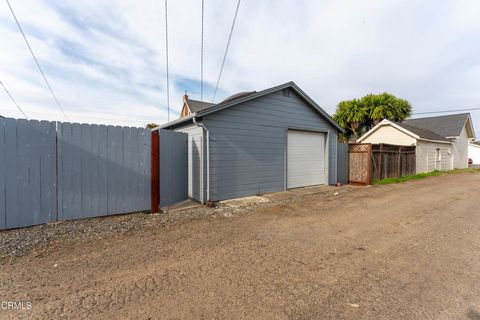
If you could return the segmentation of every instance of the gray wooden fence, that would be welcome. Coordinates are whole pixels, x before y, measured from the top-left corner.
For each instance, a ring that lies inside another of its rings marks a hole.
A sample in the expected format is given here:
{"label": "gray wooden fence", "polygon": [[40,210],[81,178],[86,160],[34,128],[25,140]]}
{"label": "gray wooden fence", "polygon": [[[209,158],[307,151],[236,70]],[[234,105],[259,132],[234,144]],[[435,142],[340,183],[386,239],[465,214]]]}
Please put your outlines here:
{"label": "gray wooden fence", "polygon": [[109,215],[148,210],[150,205],[150,138],[150,131],[142,128],[136,128],[64,123],[58,123],[58,220],[64,220]]}
{"label": "gray wooden fence", "polygon": [[188,135],[185,133],[177,132],[166,130],[159,130],[159,145],[160,199],[160,207],[165,207],[188,198]]}
{"label": "gray wooden fence", "polygon": [[0,119],[0,230],[35,225],[54,221],[125,213],[148,210],[150,206],[150,167],[151,145],[149,129],[91,125],[8,119]]}
{"label": "gray wooden fence", "polygon": [[0,118],[0,229],[7,229],[51,222],[57,220],[56,207],[56,139],[55,123],[44,121],[31,121]]}
{"label": "gray wooden fence", "polygon": [[337,182],[344,184],[347,184],[349,179],[349,161],[348,144],[344,143],[338,143],[337,148]]}

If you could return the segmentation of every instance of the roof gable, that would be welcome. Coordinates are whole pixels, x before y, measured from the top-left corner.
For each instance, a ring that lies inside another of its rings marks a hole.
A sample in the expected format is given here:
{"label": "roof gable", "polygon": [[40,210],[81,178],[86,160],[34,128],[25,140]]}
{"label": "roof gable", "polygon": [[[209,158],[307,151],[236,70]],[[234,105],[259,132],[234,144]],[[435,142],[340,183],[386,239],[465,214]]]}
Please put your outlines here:
{"label": "roof gable", "polygon": [[443,116],[409,119],[405,120],[401,123],[410,126],[428,130],[433,132],[441,136],[446,137],[458,137],[461,133],[465,126],[467,126],[467,133],[470,138],[474,138],[474,133],[470,115],[469,113],[464,113],[460,114],[456,114]]}
{"label": "roof gable", "polygon": [[453,143],[449,139],[429,130],[415,127],[401,123],[395,123],[386,119],[385,119],[371,129],[356,141],[359,142],[365,141],[364,140],[383,126],[389,125],[416,139],[421,140],[440,142],[447,143]]}
{"label": "roof gable", "polygon": [[[227,99],[217,104],[204,109],[191,115],[197,117],[202,117],[210,114],[239,104],[248,101],[264,96],[277,91],[289,88],[293,90],[303,100],[311,107],[335,127],[338,131],[343,132],[345,131],[339,124],[335,122],[333,118],[327,113],[304,92],[293,82],[289,82],[284,84],[267,89],[257,92],[252,92],[235,97],[232,99]],[[190,121],[192,117],[184,117],[161,126],[158,128],[166,128],[180,124],[187,121]]]}

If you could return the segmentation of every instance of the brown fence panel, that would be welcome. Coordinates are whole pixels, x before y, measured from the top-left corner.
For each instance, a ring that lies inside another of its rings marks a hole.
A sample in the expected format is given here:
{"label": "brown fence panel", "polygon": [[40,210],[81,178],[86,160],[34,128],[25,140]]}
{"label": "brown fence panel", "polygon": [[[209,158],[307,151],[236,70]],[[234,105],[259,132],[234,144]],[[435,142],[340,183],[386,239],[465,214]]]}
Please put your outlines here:
{"label": "brown fence panel", "polygon": [[373,180],[379,180],[392,177],[399,177],[407,175],[412,175],[416,173],[416,167],[415,146],[403,146],[384,144],[374,144],[372,147],[372,165],[371,176]]}
{"label": "brown fence panel", "polygon": [[371,165],[372,161],[371,159],[372,151],[372,144],[349,144],[349,183],[356,184],[371,184]]}

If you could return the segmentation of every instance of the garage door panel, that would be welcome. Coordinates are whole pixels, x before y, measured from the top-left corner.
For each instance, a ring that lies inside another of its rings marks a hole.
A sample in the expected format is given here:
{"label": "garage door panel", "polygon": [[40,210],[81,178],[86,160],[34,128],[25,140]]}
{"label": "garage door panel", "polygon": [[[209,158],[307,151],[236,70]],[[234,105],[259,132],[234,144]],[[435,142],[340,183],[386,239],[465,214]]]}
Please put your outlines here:
{"label": "garage door panel", "polygon": [[290,173],[289,177],[298,177],[305,176],[307,172],[307,175],[319,175],[323,175],[323,170],[317,170],[299,171],[293,171],[293,169]]}
{"label": "garage door panel", "polygon": [[325,134],[323,133],[302,131],[293,130],[289,130],[287,134],[288,147],[287,154],[287,187],[290,188],[302,187],[321,184],[325,184],[325,161],[324,157],[325,147]]}

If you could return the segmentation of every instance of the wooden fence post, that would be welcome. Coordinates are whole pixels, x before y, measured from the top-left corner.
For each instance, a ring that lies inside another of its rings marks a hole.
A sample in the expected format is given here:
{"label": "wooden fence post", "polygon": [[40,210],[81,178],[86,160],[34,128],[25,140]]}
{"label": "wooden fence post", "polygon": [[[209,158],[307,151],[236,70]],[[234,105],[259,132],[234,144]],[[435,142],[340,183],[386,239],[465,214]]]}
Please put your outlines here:
{"label": "wooden fence post", "polygon": [[378,164],[379,169],[378,178],[379,180],[383,179],[383,170],[382,157],[383,149],[383,145],[381,142],[379,150],[379,166]]}
{"label": "wooden fence post", "polygon": [[401,177],[401,148],[403,147],[399,147],[397,153],[397,177]]}

